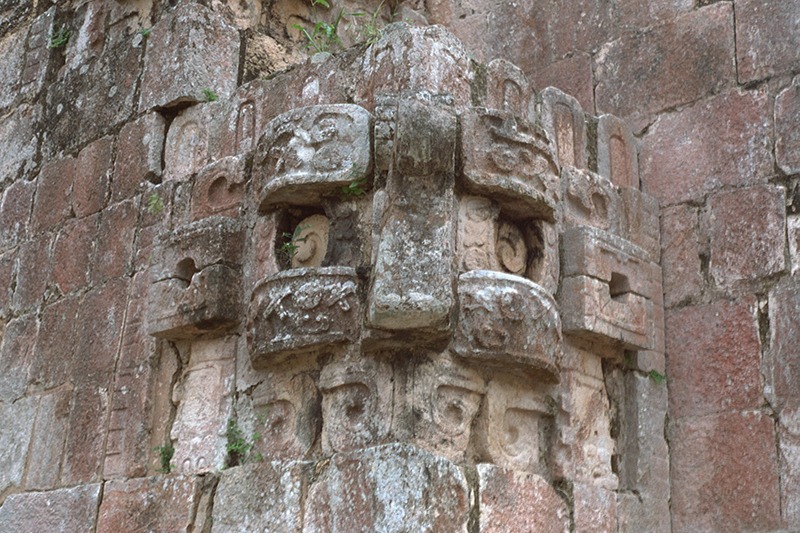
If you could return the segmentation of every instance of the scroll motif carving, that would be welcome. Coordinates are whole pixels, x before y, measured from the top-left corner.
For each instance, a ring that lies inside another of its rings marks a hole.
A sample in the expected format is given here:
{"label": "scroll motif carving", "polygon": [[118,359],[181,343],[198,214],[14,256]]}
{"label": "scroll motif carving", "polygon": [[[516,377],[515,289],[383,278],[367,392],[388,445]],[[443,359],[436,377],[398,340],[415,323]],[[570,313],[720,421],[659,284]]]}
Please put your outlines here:
{"label": "scroll motif carving", "polygon": [[278,116],[269,123],[257,146],[254,167],[254,171],[261,207],[284,202],[297,205],[318,205],[321,196],[338,193],[339,188],[370,175],[370,115],[364,108],[348,104],[337,104],[307,107],[293,110]]}
{"label": "scroll motif carving", "polygon": [[291,263],[292,268],[307,267],[317,267],[321,266],[327,252],[329,231],[330,224],[328,218],[323,215],[313,215],[302,220],[298,225],[300,230],[295,240],[297,248],[292,258]]}
{"label": "scroll motif carving", "polygon": [[505,199],[504,206],[518,215],[535,216],[553,219],[560,199],[559,171],[545,133],[536,126],[502,112],[489,110],[471,110],[462,116],[464,173],[467,185],[476,192]]}
{"label": "scroll motif carving", "polygon": [[498,270],[495,245],[496,223],[499,213],[499,209],[490,199],[474,196],[469,196],[461,199],[459,207],[458,250],[460,267],[463,271],[476,270]]}
{"label": "scroll motif carving", "polygon": [[301,268],[284,271],[262,281],[253,291],[248,329],[248,341],[252,360],[255,366],[274,360],[278,360],[289,354],[308,352],[322,346],[355,340],[360,316],[360,305],[357,292],[358,282],[354,269],[345,267],[328,267],[316,269]]}
{"label": "scroll motif carving", "polygon": [[540,286],[527,280],[501,273],[484,271],[474,271],[460,275],[458,286],[460,297],[459,321],[454,340],[454,351],[463,357],[506,367],[520,367],[537,373],[547,381],[558,380],[557,370],[560,357],[561,345],[560,323],[555,302]]}

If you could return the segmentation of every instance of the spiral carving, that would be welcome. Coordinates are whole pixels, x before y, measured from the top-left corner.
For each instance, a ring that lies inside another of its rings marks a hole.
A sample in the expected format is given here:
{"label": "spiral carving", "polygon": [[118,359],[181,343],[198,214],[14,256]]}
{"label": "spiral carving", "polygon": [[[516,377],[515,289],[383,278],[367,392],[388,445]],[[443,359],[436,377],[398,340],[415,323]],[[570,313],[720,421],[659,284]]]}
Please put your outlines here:
{"label": "spiral carving", "polygon": [[317,267],[321,266],[327,251],[329,231],[330,224],[328,218],[323,215],[316,214],[304,219],[299,223],[301,231],[294,242],[297,247],[296,252],[292,258],[292,268],[305,267]]}
{"label": "spiral carving", "polygon": [[499,227],[496,249],[497,258],[500,265],[503,270],[512,274],[519,275],[524,275],[527,266],[528,256],[528,249],[522,232],[515,226],[506,222],[502,222]]}

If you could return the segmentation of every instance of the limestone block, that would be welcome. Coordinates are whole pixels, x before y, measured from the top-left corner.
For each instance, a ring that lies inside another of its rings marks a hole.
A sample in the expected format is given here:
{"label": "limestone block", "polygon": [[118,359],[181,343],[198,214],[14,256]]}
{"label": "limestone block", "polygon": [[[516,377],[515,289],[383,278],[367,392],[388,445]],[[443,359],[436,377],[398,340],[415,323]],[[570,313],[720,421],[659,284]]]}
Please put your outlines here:
{"label": "limestone block", "polygon": [[[0,493],[14,487],[21,488],[37,405],[37,399],[33,397],[27,397],[10,404],[0,404],[0,417],[4,422],[4,428],[0,435],[0,445],[4,451],[0,459]],[[8,502],[0,510],[0,526],[4,523],[11,525],[2,518]]]}
{"label": "limestone block", "polygon": [[266,460],[299,459],[304,458],[316,441],[320,423],[320,396],[313,379],[305,374],[297,374],[288,376],[271,374],[266,380],[256,387],[253,393],[253,408],[257,421],[256,431],[261,437],[255,442],[255,448]]}
{"label": "limestone block", "polygon": [[240,223],[227,217],[210,217],[165,234],[160,239],[160,260],[152,269],[153,283],[151,287],[148,306],[147,331],[154,336],[170,338],[186,338],[202,333],[222,330],[238,322],[241,305],[241,267],[244,236]]}
{"label": "limestone block", "polygon": [[391,367],[386,363],[373,359],[362,359],[357,361],[342,361],[330,363],[323,368],[319,380],[319,387],[323,395],[322,406],[323,425],[321,439],[323,453],[343,452],[380,444],[387,436],[390,429],[393,395]]}
{"label": "limestone block", "polygon": [[587,169],[587,142],[586,123],[583,110],[579,102],[573,97],[554,87],[546,87],[541,94],[541,122],[558,158],[558,162],[563,172],[565,167],[573,167],[579,169]]}
{"label": "limestone block", "polygon": [[513,115],[493,110],[469,109],[461,115],[463,173],[467,188],[472,192],[483,194],[499,201],[507,211],[516,216],[536,216],[552,220],[556,217],[557,206],[560,200],[559,168],[545,132],[535,125],[522,120],[515,119]]}
{"label": "limestone block", "polygon": [[460,462],[464,460],[471,438],[473,423],[480,407],[485,389],[485,383],[478,373],[458,363],[444,359],[427,360],[414,367],[412,398],[414,418],[414,432],[415,442],[427,449],[454,462]]}
{"label": "limestone block", "polygon": [[534,92],[523,71],[515,65],[503,59],[495,59],[486,64],[486,75],[487,91],[485,107],[502,111],[532,122],[534,120],[533,113],[533,107],[535,103]]}
{"label": "limestone block", "polygon": [[522,380],[495,378],[489,384],[481,413],[475,432],[477,448],[482,461],[489,462],[499,467],[543,475],[547,474],[546,456],[549,443],[546,439],[547,425],[552,422],[552,409],[547,405],[545,396]]}
{"label": "limestone block", "polygon": [[256,368],[272,362],[277,362],[291,355],[312,352],[331,345],[356,340],[361,319],[361,305],[358,295],[358,280],[355,269],[347,267],[324,267],[291,269],[271,276],[258,283],[253,291],[248,316],[248,344],[253,364]]}
{"label": "limestone block", "polygon": [[550,485],[539,475],[508,470],[487,464],[479,464],[477,467],[480,514],[480,527],[478,531],[482,533],[499,533],[513,531],[532,531],[550,533],[566,533],[570,531],[570,521],[569,512],[564,502]]}
{"label": "limestone block", "polygon": [[572,488],[572,493],[574,504],[575,531],[581,533],[617,533],[617,494],[611,490],[584,483],[575,483]]}
{"label": "limestone block", "polygon": [[222,17],[200,4],[181,4],[174,11],[161,19],[153,28],[148,38],[139,108],[140,112],[157,107],[169,107],[186,103],[194,103],[205,100],[203,89],[211,90],[224,100],[234,93],[237,83],[240,41],[238,31],[224,21]]}
{"label": "limestone block", "polygon": [[564,279],[562,283],[561,307],[564,332],[601,342],[619,344],[629,350],[647,350],[653,347],[653,334],[648,327],[647,315],[653,304],[643,296],[629,292],[613,295],[609,291],[609,284],[587,276],[577,276]]}
{"label": "limestone block", "polygon": [[212,532],[217,533],[248,531],[272,531],[278,529],[285,532],[299,533],[302,527],[303,513],[302,499],[310,472],[310,464],[295,462],[263,462],[230,469],[223,472],[216,490],[213,509]]}
{"label": "limestone block", "polygon": [[487,271],[472,271],[460,275],[458,283],[459,305],[459,317],[452,348],[460,356],[487,365],[509,368],[517,368],[538,374],[545,381],[558,381],[558,372],[561,356],[561,326],[556,304],[552,297],[538,285],[528,280],[506,274]]}
{"label": "limestone block", "polygon": [[459,214],[457,252],[460,271],[481,270],[499,270],[496,248],[497,221],[499,214],[499,206],[487,198],[476,196],[467,196],[460,199],[459,204]]}
{"label": "limestone block", "polygon": [[465,475],[457,465],[412,446],[401,444],[391,444],[332,456],[329,466],[309,489],[306,505],[303,531],[307,533],[368,531],[383,533],[402,531],[434,531],[466,533],[469,510],[469,491]]}
{"label": "limestone block", "polygon": [[[24,396],[29,381],[35,381],[28,376],[34,377],[37,372],[29,372],[37,355],[44,359],[48,359],[44,354],[35,354],[35,343],[39,337],[37,317],[33,314],[29,314],[7,321],[0,321],[0,378],[0,402],[10,404]],[[46,314],[41,317],[42,323],[50,318],[51,312],[49,307]],[[70,322],[74,321],[75,311],[73,306],[72,314],[69,318]],[[38,362],[37,366],[43,366],[47,364],[43,360]]]}
{"label": "limestone block", "polygon": [[41,136],[37,131],[42,115],[41,105],[21,105],[0,118],[0,138],[4,138],[5,146],[0,157],[0,180],[4,181],[8,180],[14,181],[20,172],[24,173],[31,172],[35,165],[33,160]]}
{"label": "limestone block", "polygon": [[12,248],[27,238],[32,206],[37,186],[37,182],[30,182],[26,180],[17,180],[8,186],[0,198],[0,249],[4,250]]}
{"label": "limestone block", "polygon": [[227,216],[236,218],[243,206],[245,188],[250,175],[247,173],[245,157],[241,156],[229,156],[216,161],[201,169],[195,178],[192,193],[192,219],[196,220],[214,215]]}
{"label": "limestone block", "polygon": [[368,323],[375,328],[394,330],[426,329],[441,332],[447,329],[454,298],[452,287],[453,276],[454,230],[452,217],[455,207],[453,188],[454,157],[456,141],[456,118],[448,109],[410,100],[402,100],[398,105],[393,157],[385,196],[376,201],[375,217],[379,229],[377,245],[373,246],[374,256],[373,285],[369,297]]}
{"label": "limestone block", "polygon": [[71,398],[71,391],[66,389],[57,389],[56,391],[41,397],[37,410],[31,441],[29,454],[31,459],[28,463],[28,469],[25,479],[25,490],[45,490],[52,489],[58,486],[59,476],[59,466],[64,449]]}
{"label": "limestone block", "polygon": [[463,106],[470,105],[472,73],[470,66],[470,55],[463,44],[444,28],[439,26],[412,27],[404,23],[390,25],[385,28],[380,39],[366,50],[356,72],[356,102],[372,110],[379,95],[424,92],[450,95],[456,105]]}
{"label": "limestone block", "polygon": [[56,9],[50,8],[36,18],[30,26],[25,44],[25,51],[23,67],[21,71],[19,93],[28,98],[36,98],[44,86],[45,79],[52,55],[50,48],[47,46],[53,33]]}
{"label": "limestone block", "polygon": [[162,174],[162,159],[166,129],[166,123],[163,117],[158,113],[149,113],[136,120],[125,124],[119,134],[111,188],[113,202],[132,197],[142,184],[148,181],[153,182],[159,182]]}
{"label": "limestone block", "polygon": [[621,119],[612,115],[602,115],[598,118],[597,131],[597,169],[599,174],[608,179],[618,187],[627,187],[639,190],[639,167],[635,140],[627,124]]}
{"label": "limestone block", "polygon": [[45,492],[33,492],[10,495],[0,509],[0,530],[7,531],[33,532],[56,531],[94,531],[102,486],[101,484],[88,484]]}
{"label": "limestone block", "polygon": [[183,474],[198,474],[220,469],[225,465],[226,451],[226,437],[225,433],[232,409],[233,379],[235,369],[236,337],[222,338],[193,342],[188,364],[173,392],[172,404],[177,404],[177,411],[170,435],[175,450],[172,460],[176,472]]}
{"label": "limestone block", "polygon": [[200,502],[204,478],[183,476],[155,477],[109,481],[105,486],[97,520],[97,533],[113,533],[123,531],[143,531],[152,530],[155,526],[160,531],[184,531],[193,529],[196,515],[200,520],[205,514],[205,509],[197,507]]}
{"label": "limestone block", "polygon": [[800,400],[800,391],[797,386],[800,375],[800,348],[797,341],[800,337],[800,285],[795,278],[787,277],[773,287],[769,292],[770,335],[769,346],[771,355],[767,361],[770,368],[767,374],[770,378],[768,382],[775,396],[771,403],[777,406],[797,404]]}
{"label": "limestone block", "polygon": [[164,163],[163,179],[167,181],[176,180],[184,180],[203,169],[210,161],[209,145],[212,141],[211,137],[215,130],[212,126],[220,118],[219,114],[222,108],[218,102],[189,108],[181,112],[170,124],[166,134],[166,138],[163,151]]}
{"label": "limestone block", "polygon": [[368,177],[371,169],[370,130],[371,115],[363,108],[350,104],[333,104],[295,109],[281,115],[270,121],[259,141],[256,150],[253,173],[259,202],[262,209],[277,203],[288,203],[296,205],[318,205],[322,195],[338,195],[342,187]]}
{"label": "limestone block", "polygon": [[[793,2],[772,2],[766,5],[754,0],[737,1],[735,12],[735,30],[738,77],[740,82],[745,83],[797,70],[800,60],[796,47],[797,39],[798,17],[797,4]],[[793,36],[790,38],[783,38],[779,36]]]}
{"label": "limestone block", "polygon": [[791,85],[779,93],[775,101],[775,121],[776,135],[775,148],[777,164],[785,174],[800,173],[800,132],[796,126],[796,118],[800,113],[800,77],[796,77]]}
{"label": "limestone block", "polygon": [[621,202],[620,206],[622,210],[619,222],[620,226],[619,235],[626,239],[646,252],[646,260],[656,263],[660,263],[660,226],[659,222],[660,212],[658,201],[653,197],[634,188],[623,187],[619,190]]}
{"label": "limestone block", "polygon": [[622,209],[622,202],[620,196],[619,189],[606,178],[587,170],[565,167],[561,175],[564,204],[563,210],[564,220],[569,226],[585,225],[612,232],[618,227],[618,214]]}

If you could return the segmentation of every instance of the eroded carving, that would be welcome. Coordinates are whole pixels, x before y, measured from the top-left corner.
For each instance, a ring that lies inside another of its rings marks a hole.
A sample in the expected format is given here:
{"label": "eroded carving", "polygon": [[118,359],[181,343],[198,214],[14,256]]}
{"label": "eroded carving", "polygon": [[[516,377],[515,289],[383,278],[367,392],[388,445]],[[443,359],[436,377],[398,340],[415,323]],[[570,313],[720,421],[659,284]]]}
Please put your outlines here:
{"label": "eroded carving", "polygon": [[335,194],[345,185],[368,177],[370,169],[370,115],[364,108],[349,104],[337,104],[307,107],[293,110],[278,116],[269,123],[257,146],[254,167],[254,176],[262,209],[270,205],[284,202],[296,205],[318,205],[321,196]]}
{"label": "eroded carving", "polygon": [[300,268],[281,272],[260,282],[253,290],[248,325],[248,344],[253,364],[257,366],[282,359],[291,354],[309,352],[326,345],[337,344],[355,340],[359,329],[360,305],[358,294],[358,280],[354,269],[346,267],[327,267],[323,268]]}
{"label": "eroded carving", "polygon": [[299,232],[294,240],[297,247],[291,259],[291,264],[292,268],[308,267],[317,267],[322,266],[328,247],[328,240],[330,223],[327,217],[323,215],[313,215],[304,219],[298,224]]}
{"label": "eroded carving", "polygon": [[255,445],[264,458],[273,460],[282,459],[301,459],[307,455],[317,438],[320,414],[320,405],[319,394],[313,379],[308,374],[298,374],[285,377],[274,377],[259,385],[253,393],[253,407],[256,417],[259,437]]}

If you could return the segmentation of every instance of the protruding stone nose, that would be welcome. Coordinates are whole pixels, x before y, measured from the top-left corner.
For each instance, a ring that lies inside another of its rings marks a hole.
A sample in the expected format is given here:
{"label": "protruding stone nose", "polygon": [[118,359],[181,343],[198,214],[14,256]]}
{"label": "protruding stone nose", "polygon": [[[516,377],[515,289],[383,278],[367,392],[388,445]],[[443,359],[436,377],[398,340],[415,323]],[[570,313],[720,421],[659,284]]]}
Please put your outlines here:
{"label": "protruding stone nose", "polygon": [[454,170],[456,135],[456,117],[445,109],[415,101],[401,100],[394,113],[396,119],[392,161],[390,166],[386,189],[378,195],[383,198],[376,202],[380,230],[377,245],[372,289],[370,295],[368,320],[372,327],[394,330],[426,329],[443,330],[448,327],[450,312],[455,302],[454,291]]}

